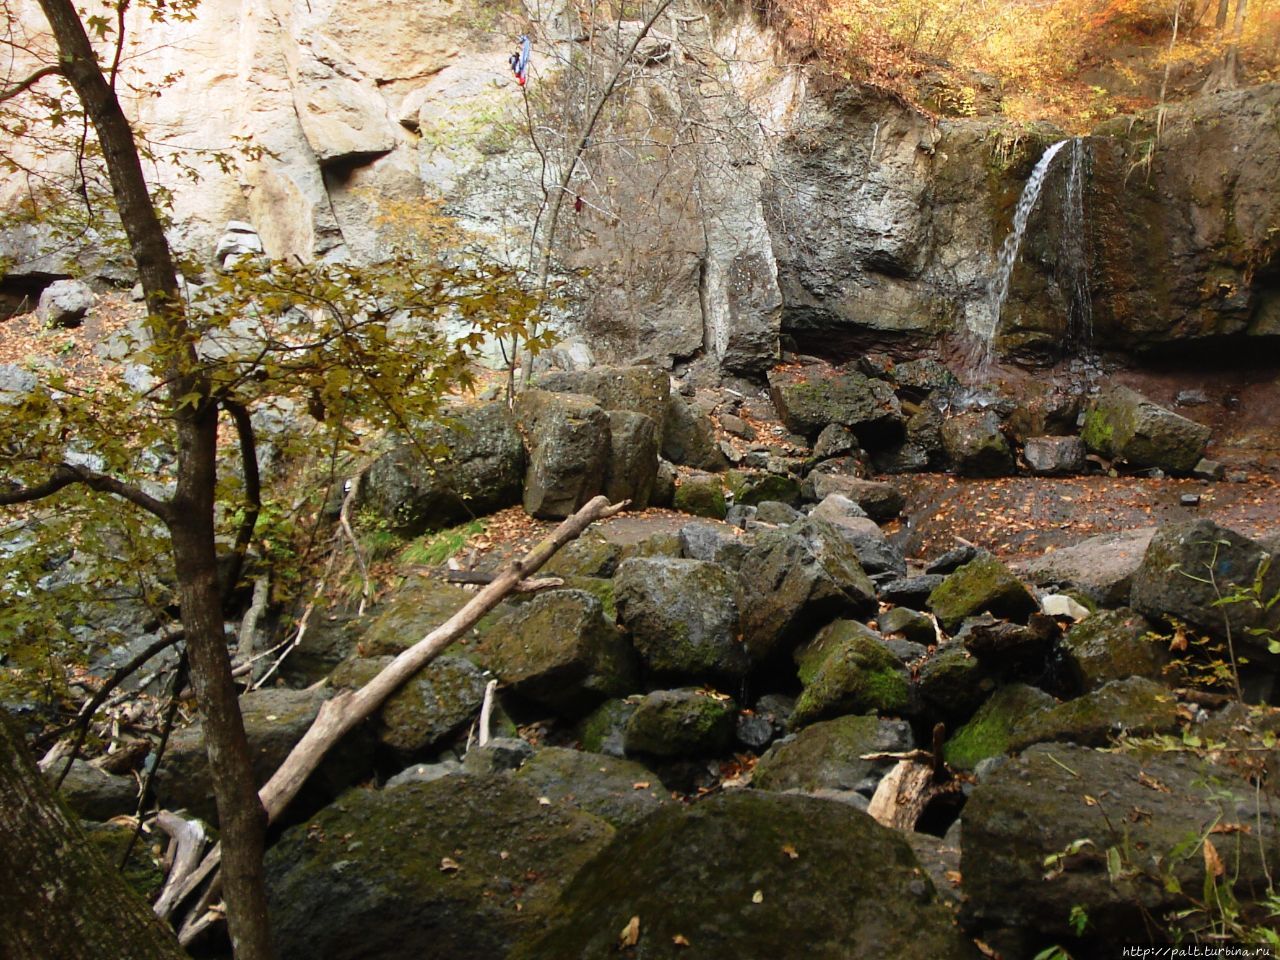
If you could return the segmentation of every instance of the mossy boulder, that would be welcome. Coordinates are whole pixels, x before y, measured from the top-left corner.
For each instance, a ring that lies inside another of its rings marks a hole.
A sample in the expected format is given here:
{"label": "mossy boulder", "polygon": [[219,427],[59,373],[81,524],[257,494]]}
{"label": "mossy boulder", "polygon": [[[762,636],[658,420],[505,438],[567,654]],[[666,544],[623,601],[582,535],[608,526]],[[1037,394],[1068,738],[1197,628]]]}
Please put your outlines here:
{"label": "mossy boulder", "polygon": [[1121,460],[1134,468],[1156,468],[1175,473],[1189,473],[1202,457],[1210,436],[1209,428],[1159,406],[1131,389],[1123,386],[1112,386],[1101,395],[1086,414],[1081,437],[1090,450],[1106,457]]}
{"label": "mossy boulder", "polygon": [[544,575],[561,577],[576,576],[604,578],[612,577],[620,557],[621,549],[619,545],[608,540],[594,530],[588,530],[583,535],[561,548],[541,570]]}
{"label": "mossy boulder", "polygon": [[1087,746],[1105,747],[1119,734],[1147,735],[1171,733],[1178,729],[1179,717],[1175,696],[1169,689],[1146,678],[1132,677],[1127,679],[1112,681],[1089,693],[1037,714],[1020,725],[1010,740],[1009,749],[1017,751],[1035,743],[1051,741],[1067,741]]}
{"label": "mossy boulder", "polygon": [[740,574],[742,625],[744,639],[754,662],[762,663],[788,651],[814,625],[842,615],[854,616],[874,612],[876,601],[875,586],[861,567],[854,548],[832,523],[811,517],[782,529],[763,533],[744,559]]}
{"label": "mossy boulder", "polygon": [[1087,691],[1096,689],[1109,681],[1138,676],[1160,681],[1170,661],[1168,649],[1150,637],[1151,623],[1131,608],[1098,612],[1073,625],[1063,638],[1062,647],[1072,677],[1080,689]]}
{"label": "mossy boulder", "polygon": [[599,367],[575,371],[558,371],[541,376],[535,385],[546,391],[592,396],[605,411],[628,411],[648,416],[659,426],[657,441],[661,443],[661,428],[670,394],[670,375],[658,366]]}
{"label": "mossy boulder", "polygon": [[725,750],[732,744],[735,730],[736,706],[731,698],[701,689],[657,690],[645,696],[627,722],[624,737],[626,754],[660,757],[678,757],[712,755]]}
{"label": "mossy boulder", "polygon": [[898,606],[880,615],[877,622],[884,635],[900,635],[910,641],[927,645],[936,642],[936,634],[933,622],[927,615],[903,606]]}
{"label": "mossy boulder", "polygon": [[[468,660],[453,656],[441,656],[429,663],[388,698],[377,713],[376,734],[378,741],[408,762],[443,746],[477,715],[481,706],[487,679],[482,669]],[[334,672],[330,682],[335,688],[360,689],[390,663],[391,657],[357,659],[346,662]]]}
{"label": "mossy boulder", "polygon": [[473,598],[474,594],[459,586],[424,576],[411,576],[387,601],[359,640],[358,649],[362,657],[394,656],[414,645],[434,629],[445,622]]}
{"label": "mossy boulder", "polygon": [[477,654],[511,692],[568,717],[585,712],[609,697],[621,696],[635,689],[638,672],[635,651],[617,626],[606,616],[601,601],[584,590],[552,590],[539,595],[498,622],[487,633]]}
{"label": "mossy boulder", "polygon": [[671,463],[714,472],[726,469],[729,464],[719,446],[709,417],[696,411],[676,392],[668,397],[661,432],[661,456]]}
{"label": "mossy boulder", "polygon": [[515,409],[520,428],[527,439],[529,451],[523,491],[523,509],[532,516],[551,519],[567,517],[603,491],[611,454],[611,435],[608,417],[592,398],[584,395],[551,393],[529,388],[521,393]]}
{"label": "mossy boulder", "polygon": [[983,554],[957,569],[929,594],[928,607],[948,631],[954,631],[966,618],[986,611],[998,617],[1013,619],[1024,619],[1039,609],[1036,599],[1003,562],[988,554]]}
{"label": "mossy boulder", "polygon": [[529,785],[542,797],[550,799],[553,804],[565,803],[600,817],[616,827],[639,821],[671,801],[669,795],[651,771],[637,762],[588,752],[556,747],[541,747],[515,774],[517,781]]}
{"label": "mossy boulder", "polygon": [[[1216,824],[1250,824],[1250,832],[1242,843],[1220,833],[1211,837],[1225,867],[1224,882],[1245,900],[1269,886],[1264,858],[1274,863],[1280,849],[1275,812],[1259,811],[1254,793],[1236,772],[1187,754],[1140,758],[1068,744],[1040,744],[1001,764],[974,789],[963,811],[961,869],[970,917],[980,926],[1012,928],[1030,933],[1023,956],[1075,935],[1070,926],[1074,908],[1082,908],[1090,920],[1085,940],[1072,955],[1101,956],[1123,944],[1145,944],[1173,933],[1149,922],[1184,907],[1204,889],[1206,855],[1202,842]],[[1108,860],[1120,868],[1113,875]]]}
{"label": "mossy boulder", "polygon": [[1053,697],[1041,690],[1024,684],[1011,684],[1000,688],[979,708],[977,712],[946,741],[943,751],[944,760],[956,769],[973,770],[981,760],[1008,753],[1014,730],[1039,713],[1052,708],[1057,704]]}
{"label": "mossy boulder", "polygon": [[629,499],[630,509],[641,510],[649,506],[657,474],[658,460],[657,427],[649,416],[629,411],[607,410],[610,429],[610,455],[606,473],[604,492],[612,504]]}
{"label": "mossy boulder", "polygon": [[1012,450],[1003,434],[998,416],[992,410],[963,412],[946,420],[941,427],[942,444],[953,470],[961,476],[982,477],[994,477],[1010,475],[1015,471]]}
{"label": "mossy boulder", "polygon": [[962,936],[904,839],[848,805],[760,791],[737,791],[711,797],[688,808],[672,806],[625,830],[563,893],[553,924],[532,935],[512,952],[510,960],[591,960],[612,955],[631,917],[639,917],[638,939],[626,952],[640,960],[686,957],[841,957],[875,955],[911,960],[956,960],[978,956],[972,945]]}
{"label": "mossy boulder", "polygon": [[914,746],[910,725],[904,721],[864,715],[840,717],[815,723],[769,748],[761,757],[753,771],[752,784],[758,789],[781,791],[859,791],[869,796],[878,780],[895,762],[863,759],[870,754],[908,751]]}
{"label": "mossy boulder", "polygon": [[607,701],[582,720],[576,728],[577,735],[584,751],[622,758],[625,754],[625,732],[627,724],[643,698],[637,694],[626,698]]}
{"label": "mossy boulder", "polygon": [[739,680],[750,666],[746,651],[738,636],[739,620],[735,576],[717,563],[692,559],[638,558],[622,562],[614,579],[614,595],[619,618],[648,669],[657,675],[693,681],[720,679]]}
{"label": "mossy boulder", "polygon": [[281,960],[355,960],[372,956],[446,956],[460,960],[488,960],[506,955],[518,936],[544,923],[565,883],[608,842],[614,831],[605,821],[565,803],[541,804],[535,790],[508,777],[475,777],[463,775],[386,789],[351,791],[304,824],[287,831],[268,853],[266,865],[273,932]]}
{"label": "mossy boulder", "polygon": [[[132,815],[138,806],[137,785],[132,777],[114,775],[80,759],[75,759],[63,778],[58,791],[69,808],[82,819],[93,821],[106,821],[121,815]],[[44,773],[51,786],[62,775],[66,764],[65,759],[52,764]]]}
{"label": "mossy boulder", "polygon": [[813,644],[814,650],[802,652],[799,658],[804,689],[798,698],[790,720],[791,729],[798,729],[815,721],[843,714],[874,712],[899,712],[908,706],[908,683],[906,673],[900,661],[871,630],[856,622],[837,621],[823,630]]}
{"label": "mossy boulder", "polygon": [[[373,462],[362,488],[361,502],[407,537],[441,529],[520,502],[526,452],[514,418],[503,402],[451,409],[448,416],[428,426],[415,443],[406,443]],[[428,461],[421,452],[441,443],[450,451],[447,457]]]}
{"label": "mossy boulder", "polygon": [[992,670],[966,650],[962,643],[954,640],[942,645],[920,665],[917,689],[922,708],[929,717],[943,719],[953,725],[970,717],[995,689],[996,683]]}
{"label": "mossy boulder", "polygon": [[695,474],[682,479],[676,488],[673,500],[674,509],[690,514],[719,520],[723,520],[727,511],[727,506],[723,486],[718,478],[707,474]]}
{"label": "mossy boulder", "polygon": [[777,412],[790,431],[813,439],[829,424],[839,424],[851,430],[863,444],[882,445],[900,437],[903,432],[903,417],[901,407],[891,386],[885,381],[868,377],[856,371],[830,371],[815,367],[773,370],[769,374],[770,394]]}
{"label": "mossy boulder", "polygon": [[763,472],[730,471],[726,476],[726,480],[737,504],[749,506],[758,506],[763,503],[773,501],[793,506],[799,504],[801,497],[800,481],[795,477]]}

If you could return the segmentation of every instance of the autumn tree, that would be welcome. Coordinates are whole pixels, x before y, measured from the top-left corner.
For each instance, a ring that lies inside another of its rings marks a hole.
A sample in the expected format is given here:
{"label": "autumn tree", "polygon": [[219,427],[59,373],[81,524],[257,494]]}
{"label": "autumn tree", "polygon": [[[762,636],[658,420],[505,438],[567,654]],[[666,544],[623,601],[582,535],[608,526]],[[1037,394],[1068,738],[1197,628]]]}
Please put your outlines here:
{"label": "autumn tree", "polygon": [[[145,298],[146,314],[126,359],[135,367],[134,389],[87,389],[68,378],[49,374],[10,400],[6,442],[0,454],[0,506],[30,508],[74,496],[107,497],[134,507],[164,531],[171,551],[180,623],[204,729],[222,836],[222,881],[233,948],[241,960],[272,957],[262,870],[266,818],[258,799],[224,632],[224,591],[219,575],[219,538],[240,558],[253,538],[262,497],[252,410],[263,403],[284,404],[300,420],[307,409],[336,450],[360,444],[359,425],[391,424],[406,431],[438,412],[446,392],[469,378],[469,362],[485,336],[520,333],[532,303],[502,269],[393,255],[374,268],[244,261],[192,297],[183,287],[128,119],[114,90],[118,60],[101,59],[86,31],[86,23],[102,38],[123,27],[128,0],[107,4],[113,17],[83,20],[69,0],[38,0],[58,49],[56,60],[40,65],[0,93],[6,103],[61,82],[73,91],[110,186],[111,212],[122,228]],[[235,462],[236,503],[224,504],[227,455]],[[444,319],[471,325],[470,331],[451,338],[441,330]],[[235,443],[219,445],[223,425],[229,426]],[[165,16],[166,3],[155,0],[153,14]]]}

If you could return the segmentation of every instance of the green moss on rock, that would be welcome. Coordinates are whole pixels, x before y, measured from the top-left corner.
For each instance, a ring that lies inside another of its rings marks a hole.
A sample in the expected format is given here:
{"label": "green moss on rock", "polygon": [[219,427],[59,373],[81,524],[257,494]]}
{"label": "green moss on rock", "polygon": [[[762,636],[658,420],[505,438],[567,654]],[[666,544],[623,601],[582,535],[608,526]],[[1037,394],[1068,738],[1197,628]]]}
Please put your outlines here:
{"label": "green moss on rock", "polygon": [[699,689],[653,691],[644,698],[628,721],[625,732],[626,753],[665,757],[710,755],[727,749],[733,741],[737,709],[732,699]]}
{"label": "green moss on rock", "polygon": [[981,760],[1008,752],[1014,730],[1033,716],[1054,706],[1056,701],[1048,694],[1036,688],[1021,684],[1014,684],[998,689],[970,720],[956,731],[945,744],[943,751],[944,760],[953,767],[964,770],[973,770]]}
{"label": "green moss on rock", "polygon": [[798,729],[814,721],[844,714],[869,712],[896,712],[904,709],[908,702],[908,685],[905,671],[896,657],[864,627],[859,632],[855,623],[852,629],[837,629],[838,637],[821,641],[827,652],[810,674],[811,678],[799,697],[789,723],[792,729]]}
{"label": "green moss on rock", "polygon": [[710,476],[693,476],[684,479],[676,488],[673,504],[675,509],[689,514],[717,519],[724,519],[727,509],[724,492],[718,478]]}
{"label": "green moss on rock", "polygon": [[984,554],[958,569],[950,575],[930,593],[927,605],[948,631],[954,631],[966,618],[987,611],[998,617],[1013,619],[1025,618],[1039,609],[1039,604],[1026,588],[1002,562],[993,556]]}

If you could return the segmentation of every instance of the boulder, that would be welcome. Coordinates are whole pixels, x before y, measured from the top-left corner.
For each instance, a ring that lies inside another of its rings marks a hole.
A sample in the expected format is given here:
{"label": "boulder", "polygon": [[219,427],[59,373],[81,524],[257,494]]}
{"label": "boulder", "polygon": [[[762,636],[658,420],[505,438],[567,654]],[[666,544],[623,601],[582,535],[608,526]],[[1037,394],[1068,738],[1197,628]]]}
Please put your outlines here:
{"label": "boulder", "polygon": [[786,526],[803,518],[804,514],[789,504],[777,501],[767,500],[760,503],[756,509],[755,519],[762,523],[777,526]]}
{"label": "boulder", "polygon": [[773,501],[785,503],[793,506],[799,503],[801,498],[800,482],[793,477],[766,472],[731,471],[726,477],[729,487],[733,492],[735,503],[747,506],[758,506],[764,502]]}
{"label": "boulder", "polygon": [[[68,807],[80,818],[93,821],[106,821],[117,816],[131,816],[136,812],[138,800],[138,787],[132,777],[114,775],[80,759],[75,759],[63,779],[58,791]],[[62,759],[52,764],[44,773],[51,786],[62,775],[66,760]]]}
{"label": "boulder", "polygon": [[1075,935],[1070,922],[1076,906],[1088,914],[1088,940],[1079,953],[1091,956],[1133,942],[1148,945],[1157,929],[1149,921],[1184,907],[1204,889],[1207,852],[1203,843],[1217,824],[1250,824],[1252,832],[1245,843],[1214,833],[1212,841],[1222,860],[1226,879],[1239,897],[1268,887],[1262,858],[1279,852],[1275,812],[1258,808],[1253,792],[1228,769],[1217,771],[1192,755],[1141,758],[1066,744],[1042,744],[997,767],[974,790],[964,810],[961,869],[971,920],[988,927],[1010,927],[1033,933],[1023,955]]}
{"label": "boulder", "polygon": [[1100,396],[1086,415],[1082,433],[1083,440],[1090,450],[1110,459],[1119,460],[1134,468],[1156,468],[1173,473],[1189,473],[1202,457],[1210,436],[1209,428],[1159,406],[1126,386],[1113,386]]}
{"label": "boulder", "polygon": [[536,386],[540,389],[552,392],[592,396],[601,408],[607,411],[626,411],[647,416],[656,424],[655,439],[661,448],[667,404],[671,394],[669,373],[655,366],[597,367],[587,369],[551,373],[537,379]]}
{"label": "boulder", "polygon": [[636,762],[584,751],[549,746],[540,748],[519,770],[515,780],[531,787],[542,797],[550,799],[553,805],[566,804],[601,818],[617,828],[641,820],[671,801],[669,795],[647,768]]}
{"label": "boulder", "polygon": [[569,516],[602,491],[612,450],[608,415],[590,398],[582,395],[550,393],[532,388],[521,393],[515,409],[519,424],[528,441],[529,457],[524,482],[523,504],[526,512],[539,518],[561,518]]}
{"label": "boulder", "polygon": [[960,385],[955,375],[942,363],[929,357],[897,363],[892,370],[892,377],[900,390],[921,397],[936,393],[947,393]]}
{"label": "boulder", "polygon": [[1079,437],[1067,436],[1041,436],[1027,438],[1023,448],[1023,456],[1032,474],[1045,476],[1073,474],[1082,472],[1085,465],[1085,445]]}
{"label": "boulder", "polygon": [[917,686],[918,696],[929,719],[943,719],[952,727],[969,718],[996,688],[994,671],[968,652],[962,643],[954,640],[942,645],[920,665]]}
{"label": "boulder", "polygon": [[786,733],[789,718],[794,708],[794,698],[783,694],[770,693],[760,697],[752,709],[739,712],[736,734],[739,743],[753,751],[760,751]]}
{"label": "boulder", "polygon": [[623,561],[614,578],[614,594],[619,622],[628,630],[633,644],[649,670],[661,676],[689,681],[720,680],[732,682],[742,679],[749,665],[746,649],[738,636],[739,614],[733,573],[717,563],[694,559],[636,558]]}
{"label": "boulder", "polygon": [[1014,570],[1037,586],[1078,590],[1094,601],[1105,606],[1117,606],[1127,603],[1131,592],[1133,575],[1138,569],[1155,530],[1149,527],[1089,538],[1074,545],[1049,552],[1038,558],[1016,564]]}
{"label": "boulder", "polygon": [[650,417],[636,412],[607,410],[610,440],[610,450],[603,491],[612,504],[630,499],[630,509],[642,510],[650,505],[658,467],[658,448],[655,423]]}
{"label": "boulder", "polygon": [[812,517],[788,527],[763,533],[744,559],[740,574],[741,624],[745,642],[752,659],[758,663],[768,661],[802,638],[804,630],[837,616],[867,614],[875,610],[875,588],[859,563],[852,546],[836,527],[822,519]]}
{"label": "boulder", "polygon": [[[377,714],[376,732],[377,740],[405,760],[412,760],[443,747],[479,714],[487,681],[483,671],[471,662],[456,656],[442,656],[430,662],[386,700]],[[335,688],[360,689],[390,662],[390,657],[349,660],[334,672],[330,681]]]}
{"label": "boulder", "polygon": [[535,789],[512,778],[462,775],[381,790],[352,790],[307,823],[286,831],[266,856],[267,882],[274,937],[281,960],[355,960],[371,956],[446,956],[460,960],[488,960],[506,955],[523,930],[541,927],[565,883],[607,843],[614,830],[603,820],[563,802],[542,804]]}
{"label": "boulder", "polygon": [[650,499],[650,506],[659,507],[668,507],[672,506],[676,488],[677,475],[674,466],[665,459],[659,459],[656,471],[654,484]]}
{"label": "boulder", "polygon": [[497,736],[490,739],[483,746],[477,743],[469,745],[461,766],[462,772],[474,776],[487,776],[518,770],[534,755],[534,747],[528,742],[516,736]]}
{"label": "boulder", "polygon": [[[283,688],[265,688],[245,694],[239,699],[256,782],[264,785],[310,727],[330,692],[325,690],[291,690]],[[183,808],[214,824],[217,819],[201,720],[172,734],[152,785],[160,804],[170,809]],[[297,803],[299,809],[311,808],[334,797],[370,772],[372,759],[367,736],[355,730],[326,755],[318,770],[310,776]]]}
{"label": "boulder", "polygon": [[409,577],[380,608],[375,608],[376,616],[358,640],[359,654],[364,657],[377,657],[397,655],[417,643],[433,630],[444,623],[471,600],[475,594],[457,585],[443,582],[431,577],[414,575]]}
{"label": "boulder", "polygon": [[837,423],[832,423],[822,428],[813,444],[813,455],[816,459],[821,460],[859,452],[858,438],[844,425]]}
{"label": "boulder", "polygon": [[543,566],[542,573],[548,576],[606,578],[614,575],[622,550],[619,545],[607,539],[596,529],[589,529],[580,536],[563,547]]}
{"label": "boulder", "polygon": [[1010,476],[1014,471],[1014,463],[1011,449],[1001,430],[1000,418],[993,410],[964,412],[947,419],[942,426],[942,439],[946,454],[955,472],[961,476],[984,477]]}
{"label": "boulder", "polygon": [[841,717],[812,724],[770,747],[757,763],[752,776],[752,786],[763,790],[812,792],[819,791],[856,791],[870,797],[879,779],[896,761],[863,759],[870,754],[908,751],[914,746],[911,728],[906,721],[863,715]]}
{"label": "boulder", "polygon": [[1260,598],[1263,605],[1280,593],[1280,564],[1272,563],[1262,568],[1270,555],[1260,544],[1206,519],[1162,526],[1151,539],[1141,564],[1133,576],[1131,604],[1135,610],[1153,619],[1178,618],[1220,639],[1226,639],[1228,626],[1238,649],[1251,650],[1267,658],[1265,636],[1249,633],[1252,629],[1273,630],[1280,627],[1280,603],[1266,610],[1251,602],[1219,604],[1218,600],[1242,588],[1248,590],[1261,573]]}
{"label": "boulder", "polygon": [[232,220],[227,223],[223,233],[216,243],[213,257],[215,264],[224,269],[229,269],[245,257],[261,255],[264,251],[262,241],[256,230],[251,224],[241,221]]}
{"label": "boulder", "polygon": [[719,520],[723,520],[728,512],[723,488],[718,478],[708,474],[695,474],[684,478],[676,487],[672,505],[677,510],[694,515]]}
{"label": "boulder", "polygon": [[1062,640],[1062,650],[1074,682],[1080,690],[1088,691],[1096,689],[1109,681],[1135,676],[1156,680],[1163,679],[1171,658],[1166,645],[1157,642],[1149,635],[1152,628],[1150,622],[1131,608],[1101,611],[1072,626]]}
{"label": "boulder", "polygon": [[[313,617],[300,642],[281,663],[278,673],[288,686],[296,688],[307,687],[325,679],[338,665],[355,654],[363,634],[367,635],[364,619],[349,613],[333,613]],[[425,633],[414,638],[420,640]]]}
{"label": "boulder", "polygon": [[636,688],[637,660],[631,645],[604,612],[601,602],[594,595],[577,589],[544,591],[497,622],[485,635],[477,654],[511,692],[564,716],[579,715],[611,697],[622,696]]}
{"label": "boulder", "polygon": [[1009,416],[1008,425],[1014,439],[1027,445],[1033,439],[1047,439],[1051,437],[1066,437],[1076,432],[1082,402],[1077,395],[1052,390],[1046,393],[1019,400],[1016,407]]}
{"label": "boulder", "polygon": [[899,635],[914,643],[928,645],[936,643],[936,631],[932,620],[926,615],[905,606],[899,606],[882,613],[878,618],[878,626],[883,635]]}
{"label": "boulder", "polygon": [[608,701],[582,720],[576,730],[579,740],[584,751],[620,758],[625,756],[624,742],[626,725],[635,711],[642,697],[637,694],[627,698]]}
{"label": "boulder", "polygon": [[800,678],[804,687],[796,702],[789,724],[792,729],[798,729],[816,721],[846,714],[901,711],[908,705],[908,680],[901,663],[876,634],[864,625],[854,621],[838,620],[825,627],[812,643],[796,652]]}
{"label": "boulder", "polygon": [[[361,503],[391,523],[395,529],[407,537],[446,527],[520,502],[521,486],[525,469],[524,446],[514,418],[503,402],[454,409],[447,418],[425,427],[420,444],[405,444],[377,459],[368,471],[361,493]],[[441,444],[449,450],[447,457],[427,462],[421,452]]]}
{"label": "boulder", "polygon": [[643,698],[626,724],[624,739],[626,754],[659,757],[684,757],[711,755],[727,750],[734,740],[736,706],[731,698],[702,689],[656,690]]}
{"label": "boulder", "polygon": [[772,370],[769,374],[770,395],[780,417],[790,431],[812,439],[830,424],[839,424],[849,429],[863,445],[883,445],[901,437],[903,432],[903,418],[901,408],[891,386],[882,380],[870,378],[856,371],[828,371],[822,368],[808,367]]}
{"label": "boulder", "polygon": [[1036,613],[1031,615],[1026,626],[1004,621],[987,622],[972,620],[962,632],[964,648],[980,660],[987,669],[1002,677],[1025,676],[1031,678],[1043,676],[1055,652],[1061,633],[1057,621],[1046,615]]}
{"label": "boulder", "polygon": [[97,298],[92,289],[82,281],[71,279],[55,280],[47,286],[40,295],[36,312],[39,320],[46,327],[71,328],[79,326]]}
{"label": "boulder", "polygon": [[910,577],[900,577],[883,583],[880,587],[879,594],[882,601],[895,604],[917,606],[926,606],[930,595],[946,578],[941,574],[924,574]]}
{"label": "boulder", "polygon": [[672,957],[684,952],[715,957],[847,956],[867,950],[902,960],[953,960],[978,956],[959,931],[903,838],[846,804],[758,791],[736,791],[712,796],[687,808],[673,805],[624,832],[563,893],[554,923],[513,950],[510,960],[584,960],[612,955],[624,929],[634,929],[636,957]]}
{"label": "boulder", "polygon": [[988,554],[984,554],[957,569],[929,594],[928,607],[948,631],[954,631],[965,618],[987,611],[995,616],[1013,619],[1024,619],[1039,610],[1039,604],[1026,588],[1000,560]]}
{"label": "boulder", "polygon": [[682,555],[689,559],[717,563],[734,570],[738,569],[750,545],[750,541],[744,537],[739,529],[725,523],[699,521],[683,525],[678,533]]}
{"label": "boulder", "polygon": [[1089,746],[1106,747],[1116,736],[1127,733],[1142,735],[1172,733],[1178,729],[1179,718],[1175,697],[1169,689],[1146,678],[1133,677],[1122,680],[1111,681],[1091,692],[1042,712],[1021,723],[1009,740],[1009,749],[1017,751],[1035,743],[1050,741],[1065,741]]}
{"label": "boulder", "polygon": [[1015,731],[1038,714],[1055,707],[1056,702],[1052,696],[1032,686],[1016,683],[1001,687],[944,743],[943,757],[946,762],[957,769],[972,770],[983,760],[1010,752]]}
{"label": "boulder", "polygon": [[667,402],[661,433],[661,456],[672,463],[714,472],[727,468],[728,463],[717,442],[711,420],[704,414],[696,413],[680,394],[671,394]]}

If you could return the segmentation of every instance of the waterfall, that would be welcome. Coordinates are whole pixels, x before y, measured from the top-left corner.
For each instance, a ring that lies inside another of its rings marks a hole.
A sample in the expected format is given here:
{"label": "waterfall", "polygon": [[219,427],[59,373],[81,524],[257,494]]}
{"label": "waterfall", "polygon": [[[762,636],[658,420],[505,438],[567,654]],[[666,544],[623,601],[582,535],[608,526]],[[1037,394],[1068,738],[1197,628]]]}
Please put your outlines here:
{"label": "waterfall", "polygon": [[1024,188],[1015,210],[1012,230],[1005,239],[999,252],[997,269],[988,296],[989,309],[987,318],[970,322],[970,329],[981,341],[984,351],[983,365],[989,362],[1002,308],[1008,293],[1012,272],[1020,251],[1028,220],[1039,198],[1046,175],[1054,158],[1063,147],[1070,143],[1079,143],[1075,140],[1057,141],[1047,148],[1035,166]]}
{"label": "waterfall", "polygon": [[1083,201],[1084,196],[1085,146],[1082,139],[1076,137],[1070,141],[1070,167],[1066,184],[1063,224],[1057,268],[1058,283],[1069,299],[1069,320],[1067,347],[1075,353],[1088,353],[1092,339],[1092,315]]}

